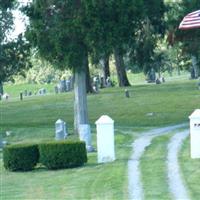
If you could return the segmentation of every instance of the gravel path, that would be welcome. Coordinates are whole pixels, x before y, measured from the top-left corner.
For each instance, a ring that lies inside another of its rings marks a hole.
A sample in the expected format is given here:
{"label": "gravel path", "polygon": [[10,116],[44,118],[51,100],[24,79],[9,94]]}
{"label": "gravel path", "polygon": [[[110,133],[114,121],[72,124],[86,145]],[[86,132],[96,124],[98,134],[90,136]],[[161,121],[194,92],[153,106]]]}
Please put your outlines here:
{"label": "gravel path", "polygon": [[178,160],[178,153],[181,147],[183,140],[188,136],[189,132],[187,129],[186,131],[180,132],[174,135],[171,139],[169,144],[168,145],[168,155],[167,159],[168,177],[168,182],[171,194],[173,195],[174,199],[189,199],[189,197],[186,190],[181,178]]}
{"label": "gravel path", "polygon": [[132,145],[133,149],[133,153],[130,160],[128,162],[128,167],[129,187],[129,199],[133,199],[137,200],[144,199],[144,194],[142,185],[141,180],[141,173],[139,167],[140,159],[144,152],[146,147],[148,147],[151,143],[151,142],[154,137],[163,135],[168,133],[169,132],[177,129],[186,126],[186,124],[181,124],[179,125],[171,126],[167,127],[154,129],[149,131],[142,134],[140,138],[136,139]]}

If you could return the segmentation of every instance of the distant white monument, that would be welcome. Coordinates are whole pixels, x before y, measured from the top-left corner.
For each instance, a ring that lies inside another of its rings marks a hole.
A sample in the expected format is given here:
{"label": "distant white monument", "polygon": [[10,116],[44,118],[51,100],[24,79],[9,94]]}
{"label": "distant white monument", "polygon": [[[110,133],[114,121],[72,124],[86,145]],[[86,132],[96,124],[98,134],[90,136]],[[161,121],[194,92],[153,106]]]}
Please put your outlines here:
{"label": "distant white monument", "polygon": [[191,158],[200,158],[200,109],[196,109],[189,117],[190,121],[190,138]]}
{"label": "distant white monument", "polygon": [[58,140],[62,140],[66,139],[67,135],[66,127],[66,123],[62,120],[60,119],[58,119],[55,124],[55,139]]}
{"label": "distant white monument", "polygon": [[104,115],[100,117],[95,123],[97,127],[97,145],[98,159],[98,163],[111,162],[115,160],[115,156],[114,139],[114,122],[109,116],[105,115]]}

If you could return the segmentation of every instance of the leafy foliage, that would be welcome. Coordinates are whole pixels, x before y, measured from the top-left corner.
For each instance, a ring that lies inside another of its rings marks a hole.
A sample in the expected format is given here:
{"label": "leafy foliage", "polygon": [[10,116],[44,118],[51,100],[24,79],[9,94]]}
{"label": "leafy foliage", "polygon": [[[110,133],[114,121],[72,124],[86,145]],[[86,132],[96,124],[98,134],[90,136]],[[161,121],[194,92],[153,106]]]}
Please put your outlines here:
{"label": "leafy foliage", "polygon": [[134,62],[143,70],[145,74],[153,67],[154,54],[155,52],[154,51],[156,47],[159,40],[164,36],[165,30],[165,24],[164,15],[166,11],[166,7],[163,0],[162,1],[158,0],[149,0],[151,1],[144,0],[143,9],[144,10],[142,19],[141,20],[141,25],[137,32],[136,33],[136,40],[133,46],[130,51],[130,55],[133,61],[131,62]]}
{"label": "leafy foliage", "polygon": [[11,10],[15,5],[16,4],[16,0],[0,0],[0,42],[1,44],[6,41],[7,37],[6,39],[7,34],[12,28],[13,22],[13,18]]}
{"label": "leafy foliage", "polygon": [[87,50],[87,46],[85,42],[85,37],[86,33],[82,22],[85,17],[86,13],[81,5],[80,1],[42,1],[36,0],[31,4],[24,9],[24,11],[30,20],[30,25],[25,35],[34,47],[38,47],[39,52],[42,57],[49,61],[54,65],[56,65],[60,68],[63,69],[67,67],[71,68],[81,68],[83,65],[83,61],[86,55]]}
{"label": "leafy foliage", "polygon": [[29,50],[29,46],[26,41],[22,38],[22,34],[14,41],[8,41],[7,35],[12,29],[13,25],[13,21],[12,8],[16,5],[16,1],[14,0],[9,0],[7,1],[0,1],[0,93],[3,93],[2,83],[11,79],[12,75],[19,73],[19,72],[23,74],[23,71],[31,66],[28,60],[29,60],[30,51]]}
{"label": "leafy foliage", "polygon": [[7,81],[12,78],[13,75],[20,73],[20,74],[25,76],[24,71],[31,67],[31,64],[29,60],[30,52],[30,47],[28,43],[21,37],[23,36],[19,36],[17,40],[18,41],[12,41],[1,45],[0,48],[1,49],[0,54],[0,64],[1,62],[0,69],[0,78],[1,82],[3,82]]}
{"label": "leafy foliage", "polygon": [[15,144],[17,145],[12,145],[6,146],[3,150],[3,155],[4,167],[9,170],[14,171],[28,171],[33,169],[36,164],[37,164],[39,159],[39,155],[38,146],[35,144]]}
{"label": "leafy foliage", "polygon": [[40,162],[45,165],[48,169],[55,169],[68,168],[80,166],[87,162],[87,156],[85,144],[84,142],[76,141],[62,141],[56,142],[58,141],[55,141],[51,142],[47,142],[39,145],[40,158]]}

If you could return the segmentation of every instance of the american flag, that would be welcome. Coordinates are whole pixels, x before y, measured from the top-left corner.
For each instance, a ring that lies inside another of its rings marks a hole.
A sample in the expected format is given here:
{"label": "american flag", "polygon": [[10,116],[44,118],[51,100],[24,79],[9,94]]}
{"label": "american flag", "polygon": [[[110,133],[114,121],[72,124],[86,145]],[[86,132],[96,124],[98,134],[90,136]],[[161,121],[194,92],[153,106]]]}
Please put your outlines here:
{"label": "american flag", "polygon": [[197,11],[190,13],[184,17],[182,21],[179,26],[179,29],[184,30],[191,29],[200,28],[200,10],[197,10]]}

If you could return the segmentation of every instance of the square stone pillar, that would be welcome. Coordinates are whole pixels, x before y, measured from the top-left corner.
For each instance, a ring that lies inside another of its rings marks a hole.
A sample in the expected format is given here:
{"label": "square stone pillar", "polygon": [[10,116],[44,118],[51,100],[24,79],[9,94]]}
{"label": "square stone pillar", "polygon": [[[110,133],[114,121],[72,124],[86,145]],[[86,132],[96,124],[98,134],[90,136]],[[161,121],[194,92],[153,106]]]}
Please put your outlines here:
{"label": "square stone pillar", "polygon": [[191,158],[200,158],[200,109],[196,109],[189,117],[190,121],[190,142],[191,154]]}
{"label": "square stone pillar", "polygon": [[114,122],[109,116],[105,115],[104,115],[100,117],[95,123],[97,127],[97,147],[98,159],[98,163],[111,162],[115,160],[115,156],[114,139]]}

